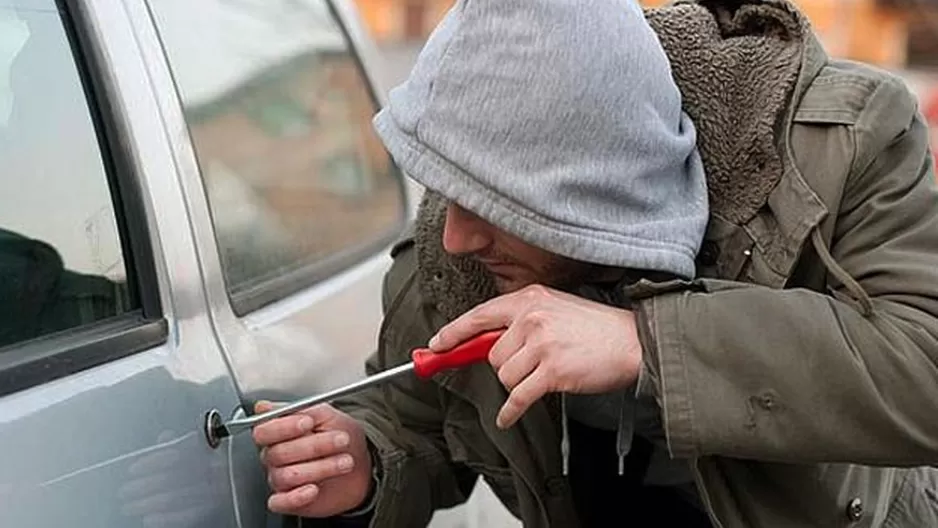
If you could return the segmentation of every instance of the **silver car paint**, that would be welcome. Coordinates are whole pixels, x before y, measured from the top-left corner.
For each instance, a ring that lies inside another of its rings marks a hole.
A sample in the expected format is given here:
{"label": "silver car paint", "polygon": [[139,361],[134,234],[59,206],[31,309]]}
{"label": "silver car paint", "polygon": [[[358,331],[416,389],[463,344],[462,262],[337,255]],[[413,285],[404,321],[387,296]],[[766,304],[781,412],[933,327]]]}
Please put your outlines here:
{"label": "silver car paint", "polygon": [[0,474],[0,526],[35,527],[57,526],[114,527],[167,525],[178,526],[239,526],[232,496],[229,452],[211,450],[202,440],[197,410],[209,406],[230,405],[238,398],[230,375],[218,352],[217,339],[205,315],[207,308],[200,271],[193,264],[196,254],[165,131],[158,124],[155,100],[122,4],[108,0],[90,0],[82,4],[94,22],[93,33],[101,48],[94,50],[109,66],[109,87],[130,144],[146,198],[148,222],[157,260],[157,273],[170,334],[167,344],[69,377],[0,398],[0,447],[4,460]]}

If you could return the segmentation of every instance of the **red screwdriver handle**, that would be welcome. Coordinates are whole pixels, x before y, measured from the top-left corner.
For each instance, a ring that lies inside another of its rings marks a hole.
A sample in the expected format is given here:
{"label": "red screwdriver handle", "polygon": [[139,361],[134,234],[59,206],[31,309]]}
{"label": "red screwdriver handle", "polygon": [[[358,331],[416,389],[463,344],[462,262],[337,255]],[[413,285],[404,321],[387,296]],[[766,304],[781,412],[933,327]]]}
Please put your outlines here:
{"label": "red screwdriver handle", "polygon": [[456,346],[448,351],[437,353],[425,348],[413,350],[412,356],[415,374],[420,378],[427,379],[445,370],[456,369],[487,361],[490,350],[501,336],[504,330],[496,330],[480,334],[475,337]]}

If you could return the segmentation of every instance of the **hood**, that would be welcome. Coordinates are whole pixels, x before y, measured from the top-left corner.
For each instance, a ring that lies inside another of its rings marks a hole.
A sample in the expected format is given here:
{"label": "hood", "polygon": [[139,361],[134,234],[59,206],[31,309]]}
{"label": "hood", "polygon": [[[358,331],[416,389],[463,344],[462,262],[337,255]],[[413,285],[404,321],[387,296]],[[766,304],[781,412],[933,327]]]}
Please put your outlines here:
{"label": "hood", "polygon": [[697,135],[693,122],[682,110],[680,93],[673,80],[667,57],[636,3],[631,0],[590,1],[580,0],[459,0],[427,41],[408,80],[390,92],[389,103],[375,118],[376,130],[401,169],[421,184],[530,244],[571,259],[622,268],[666,272],[689,279],[695,275],[694,261],[707,224],[708,210],[704,170],[696,147]]}

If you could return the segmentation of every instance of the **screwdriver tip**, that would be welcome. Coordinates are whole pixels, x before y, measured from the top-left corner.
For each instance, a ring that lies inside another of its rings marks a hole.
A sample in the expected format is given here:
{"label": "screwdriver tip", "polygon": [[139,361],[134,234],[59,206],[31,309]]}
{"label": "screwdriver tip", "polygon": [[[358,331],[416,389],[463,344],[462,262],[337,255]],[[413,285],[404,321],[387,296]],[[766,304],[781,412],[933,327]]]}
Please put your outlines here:
{"label": "screwdriver tip", "polygon": [[215,437],[219,439],[227,438],[227,437],[231,436],[231,431],[223,424],[217,426],[213,428],[212,432]]}

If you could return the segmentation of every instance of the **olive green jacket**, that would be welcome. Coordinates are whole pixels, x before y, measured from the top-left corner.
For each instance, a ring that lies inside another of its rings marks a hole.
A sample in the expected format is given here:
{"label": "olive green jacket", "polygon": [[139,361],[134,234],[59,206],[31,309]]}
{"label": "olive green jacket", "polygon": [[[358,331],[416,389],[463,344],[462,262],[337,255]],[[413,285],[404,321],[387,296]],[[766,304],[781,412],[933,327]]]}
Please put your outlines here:
{"label": "olive green jacket", "polygon": [[[938,464],[938,193],[925,125],[912,95],[901,81],[870,66],[828,59],[800,14],[784,0],[768,0],[730,13],[717,1],[708,8],[689,0],[646,12],[670,58],[688,112],[698,125],[698,142],[708,175],[712,215],[698,263],[699,279],[688,283],[638,283],[632,288],[644,351],[643,389],[657,397],[670,455],[690,461],[698,490],[715,526],[773,528],[798,527],[938,527],[938,476],[926,466]],[[372,522],[373,526],[423,526],[435,510],[463,502],[480,474],[513,513],[531,527],[574,527],[578,525],[561,463],[560,429],[554,396],[535,405],[515,427],[503,432],[493,425],[506,393],[487,364],[425,380],[406,379],[338,404],[361,420],[378,452],[383,473]],[[422,203],[414,236],[398,245],[384,286],[385,316],[378,353],[367,362],[369,372],[407,361],[410,349],[423,346],[439,326],[493,294],[490,282],[473,262],[446,255],[439,245],[445,201],[431,194]]]}

